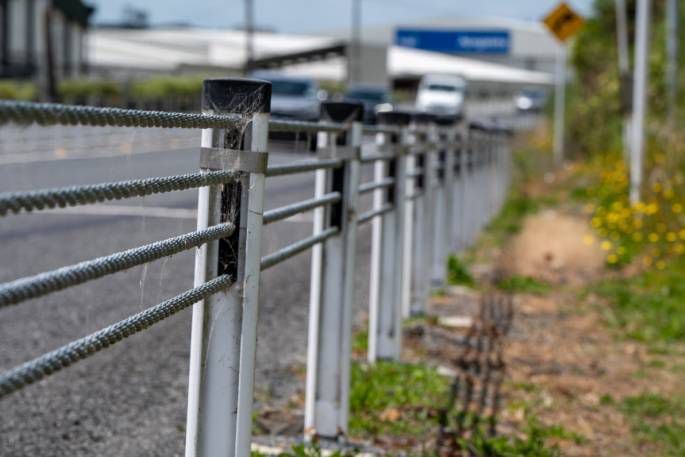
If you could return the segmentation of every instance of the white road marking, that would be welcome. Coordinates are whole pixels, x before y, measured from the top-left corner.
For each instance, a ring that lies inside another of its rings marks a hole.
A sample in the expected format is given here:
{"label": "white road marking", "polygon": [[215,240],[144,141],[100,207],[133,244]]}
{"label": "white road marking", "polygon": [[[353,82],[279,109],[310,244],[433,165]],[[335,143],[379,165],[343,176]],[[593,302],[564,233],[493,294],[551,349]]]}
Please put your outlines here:
{"label": "white road marking", "polygon": [[103,216],[131,216],[182,219],[194,219],[198,216],[196,209],[143,206],[93,204],[95,205],[89,205],[74,207],[52,209],[44,211],[49,214],[86,215]]}
{"label": "white road marking", "polygon": [[[88,205],[73,207],[50,209],[42,212],[49,214],[103,216],[122,216],[145,217],[180,219],[196,219],[197,215],[196,209],[149,206],[117,205],[97,204]],[[283,220],[289,222],[309,223],[313,221],[312,213],[304,213],[295,215]]]}

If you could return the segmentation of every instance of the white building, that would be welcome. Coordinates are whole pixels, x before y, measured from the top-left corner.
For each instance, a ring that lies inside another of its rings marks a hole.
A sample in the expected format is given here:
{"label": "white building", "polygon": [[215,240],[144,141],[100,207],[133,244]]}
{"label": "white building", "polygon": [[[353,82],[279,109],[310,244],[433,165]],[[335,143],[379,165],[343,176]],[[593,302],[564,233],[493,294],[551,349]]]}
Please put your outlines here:
{"label": "white building", "polygon": [[[89,41],[89,58],[94,72],[112,77],[144,73],[179,74],[206,71],[220,71],[236,73],[242,71],[246,59],[245,33],[240,31],[181,27],[136,30],[124,29],[93,29]],[[492,83],[539,84],[545,85],[551,82],[550,74],[500,64],[393,45],[377,45],[372,43],[362,45],[368,48],[362,52],[362,65],[366,67],[376,67],[363,59],[366,53],[384,68],[382,74],[371,76],[380,81],[406,79],[417,80],[426,73],[443,73],[458,74],[471,81]],[[285,55],[293,55],[345,45],[345,41],[335,37],[268,33],[259,32],[254,34],[254,50],[257,61]],[[330,81],[347,81],[348,63],[343,50],[342,54],[310,61],[298,61],[279,67],[279,71],[295,75]],[[377,49],[382,49],[382,53],[370,53]]]}
{"label": "white building", "polygon": [[49,73],[53,75],[53,81],[76,76],[83,74],[87,66],[86,37],[88,21],[93,9],[79,0],[0,0],[0,78],[31,78],[42,83],[47,82]]}
{"label": "white building", "polygon": [[[404,45],[428,51],[435,51],[442,47],[443,52],[452,55],[506,65],[525,69],[553,73],[556,56],[560,48],[559,43],[544,27],[541,23],[507,18],[447,17],[396,25],[369,26],[362,29],[361,38],[364,43],[389,46],[393,44]],[[428,38],[428,43],[420,43],[410,38],[421,32],[435,35]],[[349,30],[343,29],[331,33],[333,37],[344,38],[349,37]],[[462,46],[454,45],[440,41],[451,41],[455,44],[460,40],[471,40]],[[403,31],[405,36],[409,40],[401,40]]]}

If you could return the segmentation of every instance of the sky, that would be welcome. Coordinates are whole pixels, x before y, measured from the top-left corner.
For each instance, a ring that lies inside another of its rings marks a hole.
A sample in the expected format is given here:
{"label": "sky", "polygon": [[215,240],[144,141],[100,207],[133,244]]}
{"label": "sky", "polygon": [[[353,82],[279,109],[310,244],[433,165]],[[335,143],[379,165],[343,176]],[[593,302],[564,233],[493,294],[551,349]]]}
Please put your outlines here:
{"label": "sky", "polygon": [[[394,24],[399,23],[410,24],[414,21],[451,16],[490,17],[497,16],[537,21],[558,4],[560,0],[362,0],[363,25]],[[121,18],[123,8],[128,5],[147,10],[152,24],[186,22],[193,25],[220,28],[240,26],[244,17],[243,0],[85,0],[96,7],[95,22],[115,22]],[[259,27],[269,27],[281,32],[298,33],[311,33],[350,27],[351,0],[254,0],[256,22]],[[582,15],[590,14],[593,0],[572,0],[567,2]]]}

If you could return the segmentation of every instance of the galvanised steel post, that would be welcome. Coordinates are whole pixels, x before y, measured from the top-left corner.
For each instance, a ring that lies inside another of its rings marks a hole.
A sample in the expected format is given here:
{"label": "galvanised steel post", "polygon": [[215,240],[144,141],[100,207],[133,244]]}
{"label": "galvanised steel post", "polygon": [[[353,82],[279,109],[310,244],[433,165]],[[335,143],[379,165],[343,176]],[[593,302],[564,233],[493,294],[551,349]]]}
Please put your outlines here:
{"label": "galvanised steel post", "polygon": [[[388,189],[379,189],[374,192],[374,209],[380,209],[387,205],[393,206],[393,210],[373,219],[371,277],[369,319],[369,341],[368,360],[372,363],[380,359],[399,360],[401,355],[402,317],[402,296],[404,289],[405,227],[406,171],[406,127],[401,134],[379,134],[379,150],[393,154],[393,158],[389,160],[378,160],[374,165],[374,181],[380,181],[386,178],[394,178],[394,185]],[[407,127],[411,118],[407,113],[391,112],[378,114],[378,124]]]}
{"label": "galvanised steel post", "polygon": [[434,194],[433,189],[435,172],[435,155],[436,131],[433,122],[434,116],[423,113],[415,113],[412,120],[413,124],[413,129],[417,138],[416,167],[415,173],[420,170],[420,175],[414,181],[415,189],[420,195],[413,199],[414,211],[412,269],[412,286],[411,315],[419,315],[425,313],[427,303],[430,291],[431,269],[433,261],[432,235],[434,226],[433,215]]}
{"label": "galvanised steel post", "polygon": [[241,114],[243,121],[222,129],[206,129],[202,131],[201,167],[202,171],[231,169],[242,173],[238,180],[224,185],[200,188],[198,198],[198,230],[230,221],[239,228],[229,237],[197,248],[195,264],[195,287],[219,275],[231,275],[235,281],[233,287],[193,306],[186,441],[186,457],[234,456],[245,457],[250,455],[253,380],[260,270],[264,181],[267,159],[268,120],[270,108],[271,84],[265,81],[240,79],[213,79],[203,82],[203,112],[211,114]]}
{"label": "galvanised steel post", "polygon": [[465,249],[467,245],[466,228],[466,216],[467,214],[465,193],[467,168],[468,132],[467,123],[462,121],[457,129],[458,133],[458,145],[455,168],[455,173],[456,177],[455,184],[455,218],[454,226],[457,231],[456,238],[457,242],[455,251],[459,252]]}
{"label": "galvanised steel post", "polygon": [[433,241],[433,252],[432,285],[436,287],[441,287],[445,285],[447,278],[447,257],[452,250],[454,237],[453,228],[454,195],[453,190],[456,137],[455,119],[449,118],[439,118],[437,122],[439,127],[439,146],[437,159],[438,167],[436,181],[434,219],[435,223]]}
{"label": "galvanised steel post", "polygon": [[475,193],[473,188],[474,184],[474,150],[476,146],[476,135],[471,122],[466,129],[466,135],[464,139],[463,155],[462,159],[464,179],[463,180],[463,207],[464,249],[471,245],[473,230],[473,222],[475,215],[475,208],[473,196]]}
{"label": "galvanised steel post", "polygon": [[322,107],[322,120],[349,124],[349,129],[341,135],[334,148],[330,141],[327,148],[322,148],[319,155],[332,154],[331,158],[340,158],[344,160],[343,166],[317,175],[316,193],[319,198],[323,192],[340,192],[344,199],[323,213],[324,217],[323,226],[339,228],[339,234],[326,240],[320,249],[313,251],[312,270],[312,285],[310,297],[310,322],[305,413],[305,438],[310,439],[315,436],[327,438],[340,438],[345,436],[348,427],[352,313],[357,223],[357,207],[359,180],[359,160],[361,151],[362,133],[363,105],[352,103],[325,103]]}
{"label": "galvanised steel post", "polygon": [[497,131],[496,127],[492,127],[488,132],[487,137],[487,152],[486,156],[487,178],[487,213],[485,223],[486,226],[488,224],[494,214],[496,206],[496,188],[497,184],[495,156],[496,150]]}
{"label": "galvanised steel post", "polygon": [[404,215],[402,220],[397,222],[403,224],[404,245],[403,250],[404,255],[402,271],[401,314],[403,319],[411,316],[411,312],[413,292],[414,250],[415,231],[414,228],[414,201],[413,197],[417,191],[416,180],[412,177],[416,171],[416,156],[414,153],[416,150],[417,136],[414,128],[410,126],[412,117],[410,113],[405,112],[402,127],[402,134],[401,141],[405,156],[405,196],[402,203]]}

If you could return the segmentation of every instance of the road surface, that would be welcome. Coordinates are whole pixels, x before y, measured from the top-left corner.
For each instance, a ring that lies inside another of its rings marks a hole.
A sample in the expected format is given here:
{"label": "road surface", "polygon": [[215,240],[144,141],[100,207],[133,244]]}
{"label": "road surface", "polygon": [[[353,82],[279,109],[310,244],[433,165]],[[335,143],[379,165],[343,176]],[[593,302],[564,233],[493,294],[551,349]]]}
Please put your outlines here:
{"label": "road surface", "polygon": [[[169,456],[183,453],[191,312],[190,308],[125,341],[1,401],[0,446],[2,456],[48,455],[53,456]],[[26,128],[0,127],[0,192],[176,174],[197,170],[199,131],[172,131],[125,129],[122,133],[103,128]],[[0,217],[0,282],[8,281],[195,230],[196,191],[186,191],[69,209]],[[5,370],[119,320],[192,287],[194,251],[184,253],[0,311],[0,369]],[[305,383],[300,375],[305,361],[309,286],[309,252],[267,271],[263,276],[260,310],[256,396],[284,402]],[[266,209],[313,197],[313,173],[267,180]],[[311,234],[311,213],[266,227],[264,254]],[[358,237],[356,310],[359,315],[367,305],[370,227],[365,226]],[[273,162],[292,161],[310,155],[288,151],[271,155]],[[364,179],[372,177],[366,166]]]}

